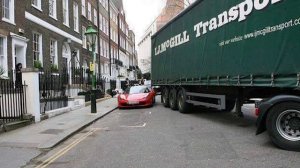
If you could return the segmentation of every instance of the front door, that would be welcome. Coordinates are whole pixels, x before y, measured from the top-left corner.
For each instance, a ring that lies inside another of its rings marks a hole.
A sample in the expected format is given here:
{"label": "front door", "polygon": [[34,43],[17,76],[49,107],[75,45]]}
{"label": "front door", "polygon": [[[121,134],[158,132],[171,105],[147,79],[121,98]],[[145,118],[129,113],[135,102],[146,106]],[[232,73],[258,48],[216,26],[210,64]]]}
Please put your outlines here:
{"label": "front door", "polygon": [[[11,34],[12,40],[12,70],[16,72],[16,68],[18,64],[20,66],[18,67],[26,68],[26,57],[27,43],[29,40],[22,36],[17,35],[15,34]],[[13,79],[15,82],[16,78],[16,73],[13,73]]]}

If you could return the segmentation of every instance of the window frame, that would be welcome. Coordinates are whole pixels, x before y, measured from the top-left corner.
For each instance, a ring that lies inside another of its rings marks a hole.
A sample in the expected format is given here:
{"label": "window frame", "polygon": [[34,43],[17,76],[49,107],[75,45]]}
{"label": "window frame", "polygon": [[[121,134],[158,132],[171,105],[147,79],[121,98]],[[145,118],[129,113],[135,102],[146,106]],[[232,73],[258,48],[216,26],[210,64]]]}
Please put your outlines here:
{"label": "window frame", "polygon": [[[42,47],[43,43],[42,38],[42,34],[41,34],[37,32],[33,32],[33,37],[32,42],[33,48],[32,46],[33,58],[33,64],[35,60],[36,61],[40,61],[43,66],[43,52]],[[36,44],[35,39],[35,35],[38,35],[38,41],[37,45],[39,46],[35,46],[39,49],[36,51],[34,49],[34,45]],[[35,53],[38,52],[38,57],[39,58],[35,59]]]}
{"label": "window frame", "polygon": [[[41,11],[42,11],[42,7],[41,3],[42,5],[41,0],[33,0],[31,3],[32,6],[37,9]],[[37,4],[34,4],[34,2],[37,2]]]}
{"label": "window frame", "polygon": [[[54,19],[57,20],[57,0],[49,0],[49,16]],[[52,11],[53,12],[51,15],[50,10],[51,12],[50,7],[50,2],[53,2],[52,6],[53,4]]]}
{"label": "window frame", "polygon": [[4,21],[11,24],[15,25],[15,13],[14,8],[15,10],[15,4],[14,0],[8,0],[9,4],[8,5],[8,14],[9,18],[7,18],[5,17],[5,13],[3,12],[7,11],[3,9],[7,6],[4,6],[5,2],[5,0],[2,0],[1,6],[2,10],[2,21]]}
{"label": "window frame", "polygon": [[85,49],[87,49],[87,41],[85,33],[86,31],[86,27],[82,26],[82,47]]}
{"label": "window frame", "polygon": [[74,0],[73,5],[73,17],[74,27],[74,31],[79,32],[79,6],[78,5]]}
{"label": "window frame", "polygon": [[85,0],[81,0],[81,11],[82,9],[81,13],[85,18],[86,16],[86,1]]}
{"label": "window frame", "polygon": [[98,27],[98,21],[97,10],[96,9],[92,10],[94,11],[94,25]]}
{"label": "window frame", "polygon": [[88,17],[87,15],[88,19],[88,20],[92,21],[92,9],[91,4],[92,3],[88,2]]}
{"label": "window frame", "polygon": [[[58,44],[57,40],[53,39],[50,39],[50,45],[49,50],[50,48],[50,55],[49,53],[50,57],[50,61],[52,65],[57,65],[58,68],[58,53],[57,42]],[[54,46],[53,47],[54,53],[52,53],[52,45],[53,43],[51,42],[54,42]],[[52,58],[52,57],[54,57],[53,61]],[[55,55],[52,55],[53,54]]]}
{"label": "window frame", "polygon": [[1,67],[1,62],[3,63],[2,68],[3,68],[5,72],[4,75],[7,76],[8,72],[8,67],[7,62],[8,64],[7,59],[8,61],[7,46],[7,38],[6,36],[2,36],[0,33],[0,42],[2,38],[2,50],[3,52],[1,56],[0,54],[0,65]]}
{"label": "window frame", "polygon": [[63,12],[62,10],[63,14],[62,12],[63,18],[63,24],[68,27],[69,27],[69,0],[62,0],[62,8]]}

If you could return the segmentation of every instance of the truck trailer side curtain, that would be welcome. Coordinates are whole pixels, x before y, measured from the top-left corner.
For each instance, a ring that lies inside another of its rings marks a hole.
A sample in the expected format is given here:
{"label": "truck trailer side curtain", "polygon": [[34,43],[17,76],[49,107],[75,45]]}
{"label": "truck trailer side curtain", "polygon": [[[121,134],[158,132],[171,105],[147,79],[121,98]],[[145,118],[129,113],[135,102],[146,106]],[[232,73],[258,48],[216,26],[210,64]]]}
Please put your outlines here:
{"label": "truck trailer side curtain", "polygon": [[[194,30],[196,34],[196,38],[197,38],[209,32],[217,29],[225,25],[238,19],[238,22],[241,22],[247,19],[247,16],[251,14],[254,10],[262,10],[266,8],[267,6],[276,4],[277,3],[282,1],[284,0],[245,0],[245,1],[241,3],[234,6],[227,11],[225,11],[221,13],[216,17],[214,17],[208,21],[201,21],[195,25],[194,26]],[[158,55],[164,52],[169,48],[171,48],[179,46],[189,41],[189,36],[185,30],[184,32],[183,32],[172,37],[168,40],[159,45],[155,48],[155,55]]]}

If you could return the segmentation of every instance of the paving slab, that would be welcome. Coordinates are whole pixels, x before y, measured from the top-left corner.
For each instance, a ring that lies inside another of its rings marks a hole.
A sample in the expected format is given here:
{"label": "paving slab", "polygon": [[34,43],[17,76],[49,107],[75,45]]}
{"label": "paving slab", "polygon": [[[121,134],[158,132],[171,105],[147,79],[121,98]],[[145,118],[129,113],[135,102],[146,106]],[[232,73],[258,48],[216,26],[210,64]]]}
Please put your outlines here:
{"label": "paving slab", "polygon": [[47,149],[52,148],[68,138],[80,130],[84,128],[99,119],[111,112],[117,108],[117,102],[116,98],[111,98],[97,103],[97,114],[92,114],[89,106],[76,110],[45,120],[39,123],[34,124],[9,132],[0,134],[0,147],[13,147],[28,148]]}

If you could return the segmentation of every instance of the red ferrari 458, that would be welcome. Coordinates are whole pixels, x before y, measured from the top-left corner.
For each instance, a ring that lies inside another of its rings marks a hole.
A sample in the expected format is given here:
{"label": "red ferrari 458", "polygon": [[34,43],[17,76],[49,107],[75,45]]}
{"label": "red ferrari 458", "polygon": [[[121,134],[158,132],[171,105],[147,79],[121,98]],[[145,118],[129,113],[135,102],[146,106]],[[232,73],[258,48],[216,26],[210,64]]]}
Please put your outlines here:
{"label": "red ferrari 458", "polygon": [[127,89],[126,89],[124,93],[119,95],[118,98],[118,106],[119,108],[134,107],[141,107],[152,106],[155,102],[155,94],[156,94],[154,90],[145,86],[133,86]]}

